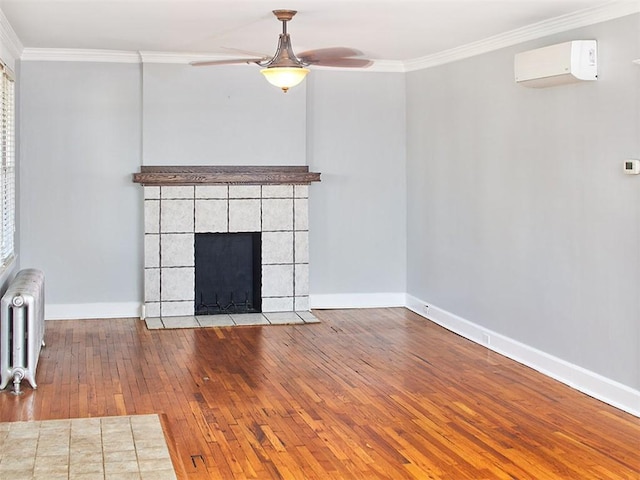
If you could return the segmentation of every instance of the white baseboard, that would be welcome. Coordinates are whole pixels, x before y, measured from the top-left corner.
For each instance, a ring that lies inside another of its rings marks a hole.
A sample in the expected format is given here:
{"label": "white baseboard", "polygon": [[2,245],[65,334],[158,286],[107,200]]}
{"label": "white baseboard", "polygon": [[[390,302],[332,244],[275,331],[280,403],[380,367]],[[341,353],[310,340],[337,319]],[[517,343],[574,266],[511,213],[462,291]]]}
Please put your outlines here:
{"label": "white baseboard", "polygon": [[126,318],[132,317],[140,319],[141,313],[141,304],[138,302],[124,302],[120,303],[97,303],[75,304],[45,304],[45,320],[82,319]]}
{"label": "white baseboard", "polygon": [[370,308],[393,307],[404,307],[406,304],[406,293],[369,293],[367,294],[311,294],[309,297],[310,309],[331,309],[354,308]]}
{"label": "white baseboard", "polygon": [[640,417],[640,391],[634,389],[522,343],[505,336],[484,328],[456,315],[407,294],[407,308],[439,325],[491,350],[532,368],[543,374],[561,382],[588,395],[631,414]]}
{"label": "white baseboard", "polygon": [[[123,318],[134,317],[139,318],[143,317],[143,304],[138,302],[123,302],[119,303],[97,303],[75,304],[45,304],[45,320],[78,319]],[[309,295],[310,308],[323,309],[401,307],[406,306],[406,295],[402,293],[376,293],[372,294],[341,294]]]}

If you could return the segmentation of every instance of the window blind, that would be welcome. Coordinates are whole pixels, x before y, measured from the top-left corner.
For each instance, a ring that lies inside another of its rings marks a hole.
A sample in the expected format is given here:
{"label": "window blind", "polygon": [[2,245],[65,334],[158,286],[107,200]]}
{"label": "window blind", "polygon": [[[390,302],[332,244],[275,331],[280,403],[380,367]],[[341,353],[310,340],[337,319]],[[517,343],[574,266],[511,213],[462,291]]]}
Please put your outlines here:
{"label": "window blind", "polygon": [[15,208],[15,92],[14,81],[7,69],[3,66],[0,87],[0,164],[0,200],[1,204],[0,239],[0,264],[4,267],[14,256]]}

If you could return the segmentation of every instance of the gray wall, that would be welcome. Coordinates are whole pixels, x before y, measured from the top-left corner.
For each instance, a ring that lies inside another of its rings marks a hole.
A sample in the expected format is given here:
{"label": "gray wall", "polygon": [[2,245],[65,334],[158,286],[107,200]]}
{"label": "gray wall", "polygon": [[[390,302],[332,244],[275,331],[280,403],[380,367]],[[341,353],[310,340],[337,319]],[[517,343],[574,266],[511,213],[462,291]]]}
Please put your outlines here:
{"label": "gray wall", "polygon": [[310,285],[312,294],[348,294],[352,293],[405,292],[406,255],[405,87],[403,74],[389,73],[339,72],[313,71],[308,88],[308,160],[312,170],[322,172],[322,183],[313,186],[310,198]]}
{"label": "gray wall", "polygon": [[142,188],[131,181],[131,174],[139,170],[140,164],[157,165],[305,165],[322,173],[322,182],[311,187],[310,217],[311,293],[345,294],[405,291],[405,248],[404,75],[313,71],[306,83],[284,94],[266,82],[256,69],[240,67],[202,68],[165,64],[132,65],[108,63],[22,62],[21,108],[21,158],[20,231],[21,267],[35,266],[44,270],[48,281],[47,304],[120,303],[142,301]]}
{"label": "gray wall", "polygon": [[143,165],[305,165],[305,82],[285,94],[265,80],[256,66],[243,65],[194,68],[188,65],[164,64],[143,64]]}
{"label": "gray wall", "polygon": [[[621,171],[624,158],[640,158],[640,68],[630,62],[640,57],[640,15],[634,15],[407,75],[408,135],[408,293],[477,324],[637,389],[640,385],[640,248],[640,176],[627,176]],[[517,52],[574,39],[598,39],[600,78],[595,82],[531,90],[513,83],[513,56]]]}
{"label": "gray wall", "polygon": [[140,166],[140,66],[128,64],[55,62],[22,62],[18,103],[20,110],[20,187],[19,191],[20,243],[20,268],[36,267],[43,270],[47,279],[47,303],[64,304],[123,302],[139,301],[142,297],[142,191],[131,182],[131,176]]}
{"label": "gray wall", "polygon": [[266,82],[257,69],[250,66],[209,67],[195,68],[183,65],[149,64],[143,67],[143,164],[224,165],[305,165],[322,174],[322,182],[311,186],[310,203],[310,286],[312,294],[343,294],[405,291],[406,256],[405,105],[405,87],[403,74],[375,74],[353,71],[314,70],[303,83],[285,94]]}

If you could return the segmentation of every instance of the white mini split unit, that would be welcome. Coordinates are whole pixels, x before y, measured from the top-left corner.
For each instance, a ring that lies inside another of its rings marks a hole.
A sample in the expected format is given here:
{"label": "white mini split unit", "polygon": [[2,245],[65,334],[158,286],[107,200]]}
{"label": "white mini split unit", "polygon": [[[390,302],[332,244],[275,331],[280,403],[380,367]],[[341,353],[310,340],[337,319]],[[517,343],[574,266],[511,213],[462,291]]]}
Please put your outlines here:
{"label": "white mini split unit", "polygon": [[579,40],[554,45],[516,54],[514,63],[515,79],[518,84],[529,87],[541,88],[583,81],[592,81],[597,79],[597,40]]}

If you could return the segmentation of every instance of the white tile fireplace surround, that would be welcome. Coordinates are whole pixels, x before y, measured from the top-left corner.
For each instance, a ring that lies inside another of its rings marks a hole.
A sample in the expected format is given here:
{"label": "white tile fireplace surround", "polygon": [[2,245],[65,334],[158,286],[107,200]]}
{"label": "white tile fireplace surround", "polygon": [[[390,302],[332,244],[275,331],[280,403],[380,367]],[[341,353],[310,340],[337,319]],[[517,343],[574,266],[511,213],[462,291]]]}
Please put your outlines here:
{"label": "white tile fireplace surround", "polygon": [[144,263],[145,317],[194,316],[195,258],[194,252],[195,234],[210,233],[261,232],[261,295],[263,312],[309,311],[308,198],[309,184],[276,184],[272,178],[265,178],[266,184],[237,184],[223,183],[226,177],[222,175],[213,185],[208,179],[199,178],[197,185],[150,185],[146,182],[133,178],[144,186],[144,233],[145,259]]}

